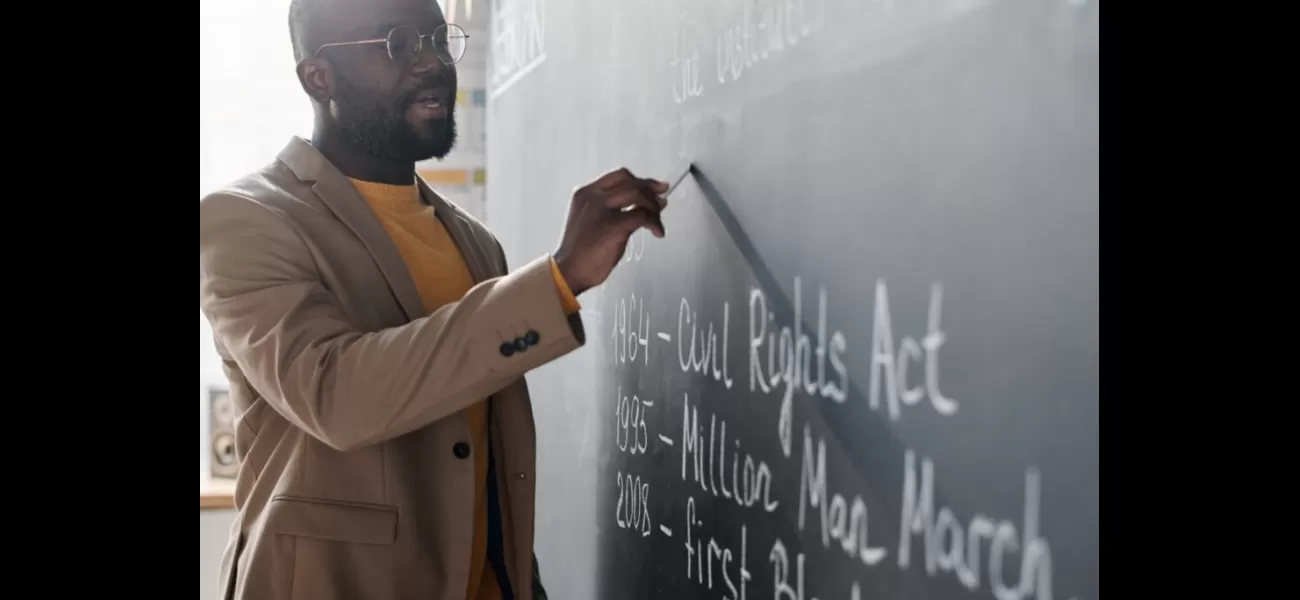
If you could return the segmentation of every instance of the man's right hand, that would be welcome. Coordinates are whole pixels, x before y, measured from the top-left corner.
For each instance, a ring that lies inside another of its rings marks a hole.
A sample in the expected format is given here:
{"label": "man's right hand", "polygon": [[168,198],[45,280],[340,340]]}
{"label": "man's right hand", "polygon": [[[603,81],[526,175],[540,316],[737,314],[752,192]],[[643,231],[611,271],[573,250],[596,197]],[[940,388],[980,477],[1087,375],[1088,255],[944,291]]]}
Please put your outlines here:
{"label": "man's right hand", "polygon": [[619,168],[576,190],[572,196],[568,218],[559,246],[552,256],[571,291],[576,295],[604,282],[623,256],[630,236],[642,227],[648,229],[658,238],[665,236],[660,214],[667,200],[659,195],[668,191],[668,184],[659,180],[638,178],[625,168]]}

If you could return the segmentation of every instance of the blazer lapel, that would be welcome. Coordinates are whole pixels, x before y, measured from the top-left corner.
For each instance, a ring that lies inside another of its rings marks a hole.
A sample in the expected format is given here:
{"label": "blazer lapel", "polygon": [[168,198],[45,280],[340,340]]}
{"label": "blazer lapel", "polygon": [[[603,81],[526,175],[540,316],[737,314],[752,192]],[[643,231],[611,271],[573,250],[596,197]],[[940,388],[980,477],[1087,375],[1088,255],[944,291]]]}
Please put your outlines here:
{"label": "blazer lapel", "polygon": [[312,191],[366,247],[388,284],[392,292],[408,318],[413,320],[425,315],[422,301],[402,257],[386,231],[348,179],[307,141],[295,136],[279,156],[279,160],[287,165],[302,182],[313,182]]}
{"label": "blazer lapel", "polygon": [[500,275],[496,263],[491,260],[492,253],[483,246],[484,242],[463,214],[429,187],[423,179],[417,178],[422,197],[427,204],[431,205],[461,252],[475,281],[480,282]]}

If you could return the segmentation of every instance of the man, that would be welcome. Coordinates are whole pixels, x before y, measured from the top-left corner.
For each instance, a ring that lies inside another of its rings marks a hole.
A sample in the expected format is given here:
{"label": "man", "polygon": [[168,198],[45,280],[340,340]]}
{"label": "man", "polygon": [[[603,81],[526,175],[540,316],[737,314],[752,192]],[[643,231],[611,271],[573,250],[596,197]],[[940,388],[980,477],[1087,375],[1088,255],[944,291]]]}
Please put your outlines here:
{"label": "man", "polygon": [[604,281],[621,257],[629,236],[642,227],[661,237],[664,183],[617,170],[575,190],[563,235],[554,253],[508,272],[501,245],[481,224],[432,191],[414,173],[415,162],[448,154],[454,143],[453,107],[462,31],[447,24],[435,0],[294,0],[290,20],[298,77],[316,112],[311,142],[295,137],[272,164],[200,200],[200,306],[211,324],[238,409],[237,450],[242,462],[235,495],[238,512],[223,565],[223,597],[245,599],[467,599],[543,597],[533,554],[535,433],[525,373],[580,347],[585,339],[577,296]]}

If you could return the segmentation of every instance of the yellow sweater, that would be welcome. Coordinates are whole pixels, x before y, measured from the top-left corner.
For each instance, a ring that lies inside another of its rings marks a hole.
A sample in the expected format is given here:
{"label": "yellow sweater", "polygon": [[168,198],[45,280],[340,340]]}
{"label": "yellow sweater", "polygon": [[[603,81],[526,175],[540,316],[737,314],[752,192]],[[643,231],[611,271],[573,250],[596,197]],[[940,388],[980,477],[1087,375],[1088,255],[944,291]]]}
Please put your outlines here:
{"label": "yellow sweater", "polygon": [[[421,203],[417,185],[398,186],[351,179],[352,183],[369,205],[390,236],[400,253],[418,290],[425,310],[431,313],[445,304],[459,300],[475,283],[461,253],[431,206]],[[488,442],[487,401],[482,401],[465,410],[472,432],[471,446],[476,478],[473,546],[470,550],[471,564],[466,600],[498,600],[501,596],[494,570],[487,559],[487,498]],[[565,310],[570,314],[578,311],[580,307],[553,262],[552,268]]]}

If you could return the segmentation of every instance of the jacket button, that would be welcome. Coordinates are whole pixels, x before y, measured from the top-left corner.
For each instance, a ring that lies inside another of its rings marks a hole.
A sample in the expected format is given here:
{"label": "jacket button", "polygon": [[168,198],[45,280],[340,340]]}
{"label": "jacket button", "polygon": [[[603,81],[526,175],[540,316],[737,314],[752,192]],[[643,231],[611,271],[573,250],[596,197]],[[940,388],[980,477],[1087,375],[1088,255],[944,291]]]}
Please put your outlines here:
{"label": "jacket button", "polygon": [[521,352],[526,350],[529,346],[524,338],[517,338],[514,343],[515,350]]}
{"label": "jacket button", "polygon": [[529,330],[525,335],[523,339],[530,346],[534,346],[540,341],[540,336],[537,331],[533,330]]}
{"label": "jacket button", "polygon": [[469,445],[463,442],[458,442],[453,445],[452,451],[455,457],[459,459],[466,459],[470,454],[470,449]]}
{"label": "jacket button", "polygon": [[510,357],[515,353],[516,349],[514,343],[510,342],[505,342],[501,344],[499,351],[502,355],[506,357]]}

